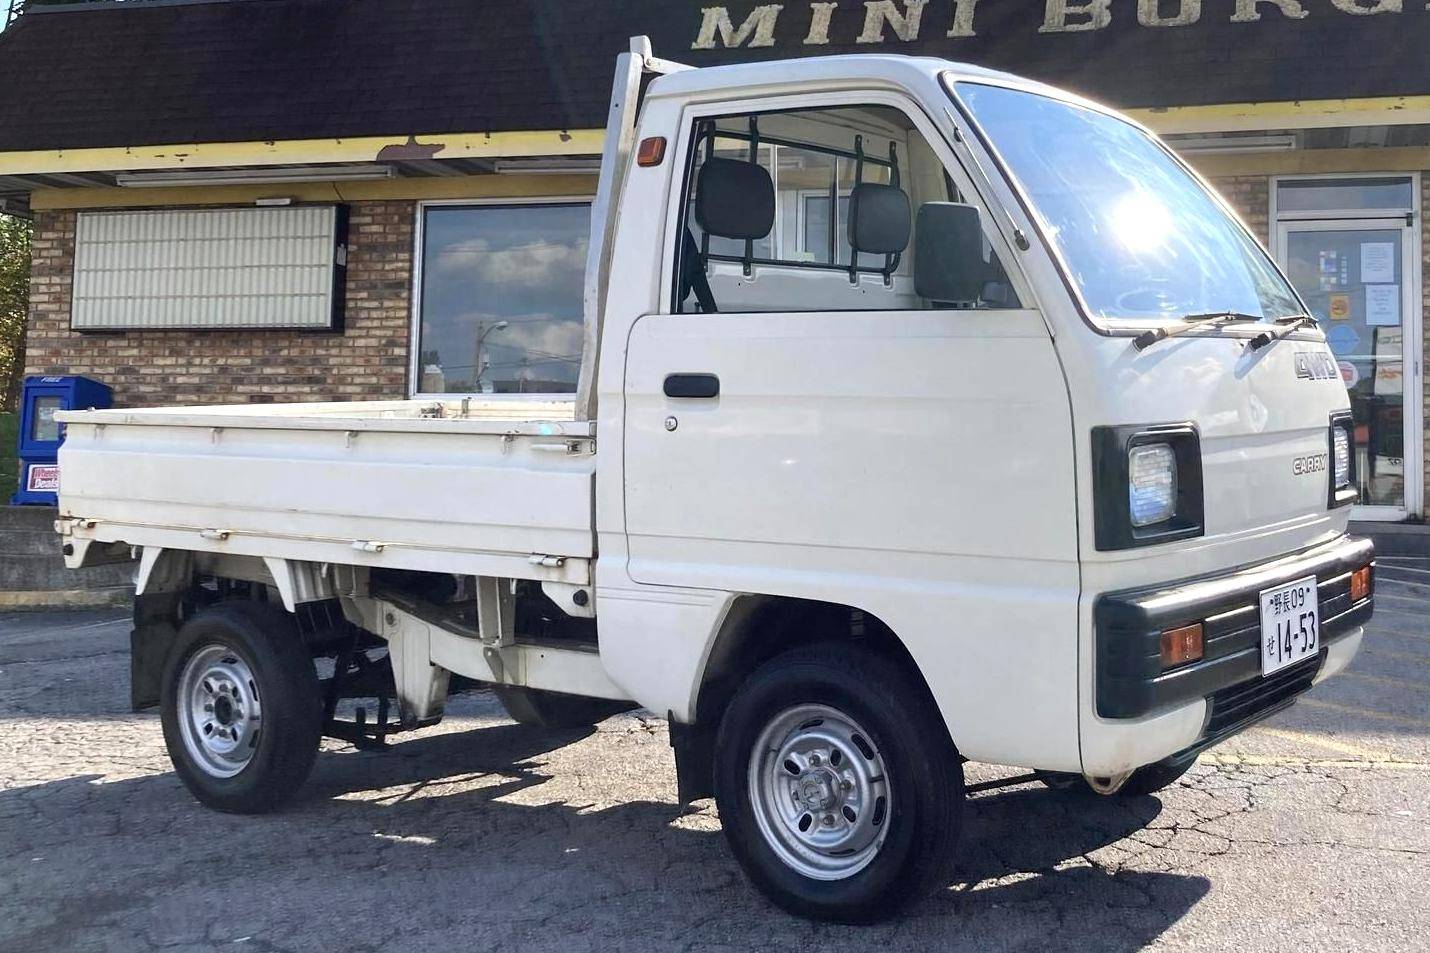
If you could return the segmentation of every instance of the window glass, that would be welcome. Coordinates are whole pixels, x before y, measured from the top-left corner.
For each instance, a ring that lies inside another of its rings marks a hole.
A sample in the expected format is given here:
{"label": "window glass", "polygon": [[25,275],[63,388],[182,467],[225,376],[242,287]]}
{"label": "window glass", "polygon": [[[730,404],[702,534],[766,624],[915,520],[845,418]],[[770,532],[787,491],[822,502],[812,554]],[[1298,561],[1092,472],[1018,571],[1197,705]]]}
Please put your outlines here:
{"label": "window glass", "polygon": [[799,251],[802,258],[827,262],[846,263],[850,260],[850,247],[848,242],[847,231],[849,197],[843,194],[838,196],[838,219],[832,225],[829,216],[830,199],[828,193],[808,192],[801,195],[800,209],[802,216]]}
{"label": "window glass", "polygon": [[1377,177],[1372,178],[1304,179],[1283,180],[1277,184],[1277,210],[1283,212],[1336,210],[1410,210],[1415,206],[1409,177]]}
{"label": "window glass", "polygon": [[[912,226],[921,202],[963,202],[950,184],[933,151],[901,111],[887,107],[844,107],[721,117],[700,122],[696,132],[693,172],[687,185],[685,228],[689,236],[678,264],[680,311],[702,311],[695,274],[704,273],[716,311],[880,310],[954,306],[953,302],[935,302],[918,297],[913,266],[917,236]],[[703,164],[712,157],[754,164],[767,174],[776,199],[773,218],[762,236],[747,239],[704,233],[696,210]],[[897,253],[854,251],[850,235],[851,197],[858,185],[895,186],[905,194],[910,214],[907,245]],[[990,245],[984,240],[978,267],[982,290],[959,307],[1017,307],[1016,297]]]}
{"label": "window glass", "polygon": [[1036,93],[982,84],[958,83],[956,92],[1003,161],[1035,210],[1093,318],[1146,324],[1206,313],[1241,312],[1272,319],[1299,314],[1302,306],[1262,249],[1199,182],[1154,139],[1130,123],[1109,114]]}
{"label": "window glass", "polygon": [[54,442],[59,440],[60,426],[54,415],[62,409],[60,396],[45,396],[36,398],[33,403],[33,421],[29,439],[38,442]]}
{"label": "window glass", "polygon": [[[769,172],[775,187],[777,215],[773,228],[764,238],[752,240],[752,257],[786,262],[849,263],[851,255],[846,219],[849,195],[855,183],[857,161],[783,141],[778,144],[759,143],[754,150],[754,162]],[[749,131],[733,135],[719,131],[706,138],[701,160],[710,156],[752,161]],[[710,254],[744,257],[745,242],[720,236],[704,236],[694,215],[689,218],[693,232]],[[876,156],[865,159],[862,182],[889,183],[891,170],[886,160]],[[830,193],[837,195],[842,216],[832,229],[827,215]],[[721,123],[741,125],[748,131],[749,116]]]}
{"label": "window glass", "polygon": [[417,393],[569,393],[577,389],[583,338],[583,285],[590,224],[589,203],[490,206],[435,206],[424,209]]}

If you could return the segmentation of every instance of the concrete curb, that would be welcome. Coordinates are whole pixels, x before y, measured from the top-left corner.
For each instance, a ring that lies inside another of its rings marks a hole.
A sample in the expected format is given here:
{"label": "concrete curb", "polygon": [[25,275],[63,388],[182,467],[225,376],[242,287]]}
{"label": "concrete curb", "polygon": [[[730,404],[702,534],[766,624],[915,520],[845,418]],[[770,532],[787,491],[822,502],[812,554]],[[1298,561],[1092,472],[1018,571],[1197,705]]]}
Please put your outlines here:
{"label": "concrete curb", "polygon": [[1378,556],[1418,557],[1430,557],[1430,524],[1420,523],[1379,523],[1358,521],[1351,524],[1350,530],[1353,534],[1371,537],[1375,543]]}
{"label": "concrete curb", "polygon": [[37,610],[63,608],[88,608],[129,605],[133,597],[133,587],[114,587],[108,588],[70,589],[35,591],[0,591],[0,610]]}

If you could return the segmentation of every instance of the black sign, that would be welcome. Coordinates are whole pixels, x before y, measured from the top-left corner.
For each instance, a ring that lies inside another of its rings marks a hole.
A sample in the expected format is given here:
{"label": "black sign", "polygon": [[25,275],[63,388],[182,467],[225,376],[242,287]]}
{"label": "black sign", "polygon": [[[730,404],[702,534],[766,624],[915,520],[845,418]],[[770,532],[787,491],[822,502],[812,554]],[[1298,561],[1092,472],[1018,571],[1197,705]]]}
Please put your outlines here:
{"label": "black sign", "polygon": [[716,0],[364,0],[265,0],[258,2],[34,6],[0,37],[0,152],[152,144],[422,135],[461,132],[600,128],[605,122],[614,58],[637,33],[650,35],[657,55],[698,65],[836,53],[895,53],[927,55],[984,65],[1044,80],[1124,108],[1400,96],[1430,93],[1430,14],[1423,0],[799,0],[721,3]]}
{"label": "black sign", "polygon": [[1004,70],[1066,86],[1124,108],[1430,94],[1430,12],[1421,0],[954,0],[840,0],[836,2],[700,3],[679,34],[668,26],[654,30],[661,55],[679,59],[672,45],[690,49],[688,57],[701,62],[832,53],[891,52],[935,56]]}

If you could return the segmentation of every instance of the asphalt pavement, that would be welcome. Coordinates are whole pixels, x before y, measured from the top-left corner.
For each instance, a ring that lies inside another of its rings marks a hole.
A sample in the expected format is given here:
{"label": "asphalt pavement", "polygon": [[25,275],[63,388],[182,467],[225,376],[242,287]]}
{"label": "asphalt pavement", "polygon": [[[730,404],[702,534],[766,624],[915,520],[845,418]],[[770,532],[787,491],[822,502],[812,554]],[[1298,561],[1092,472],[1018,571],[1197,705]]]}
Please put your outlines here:
{"label": "asphalt pavement", "polygon": [[[1203,755],[1183,782],[1157,796],[1129,800],[1065,795],[1031,784],[974,797],[969,805],[956,882],[893,923],[859,928],[806,922],[779,912],[747,885],[724,844],[713,804],[679,807],[665,724],[641,714],[616,716],[591,731],[551,732],[515,726],[484,693],[456,699],[449,719],[375,754],[328,741],[302,798],[282,813],[263,817],[226,816],[197,806],[169,769],[156,715],[128,712],[127,619],[120,610],[0,615],[0,951],[226,950],[233,951],[613,950],[1004,951],[1174,949],[1260,951],[1430,950],[1430,562],[1392,559],[1381,561],[1377,612],[1353,669],[1313,690],[1293,708]],[[970,781],[1008,773],[970,764]]]}

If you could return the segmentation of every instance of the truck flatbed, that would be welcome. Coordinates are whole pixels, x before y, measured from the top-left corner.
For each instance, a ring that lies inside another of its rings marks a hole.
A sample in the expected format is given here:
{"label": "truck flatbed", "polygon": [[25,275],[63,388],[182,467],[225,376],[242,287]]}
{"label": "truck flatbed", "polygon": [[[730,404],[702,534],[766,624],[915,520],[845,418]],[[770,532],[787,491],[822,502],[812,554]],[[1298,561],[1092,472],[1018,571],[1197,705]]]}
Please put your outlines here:
{"label": "truck flatbed", "polygon": [[76,541],[113,542],[250,556],[291,557],[296,547],[315,560],[384,568],[452,571],[585,584],[593,554],[594,423],[574,420],[574,402],[561,400],[471,399],[221,406],[73,412],[61,416],[67,426],[65,490],[60,525]]}

